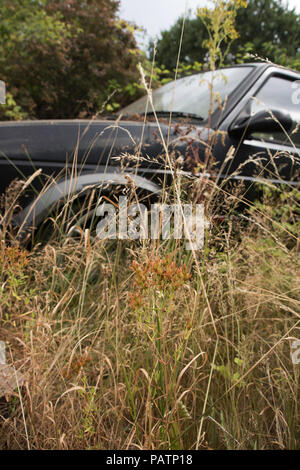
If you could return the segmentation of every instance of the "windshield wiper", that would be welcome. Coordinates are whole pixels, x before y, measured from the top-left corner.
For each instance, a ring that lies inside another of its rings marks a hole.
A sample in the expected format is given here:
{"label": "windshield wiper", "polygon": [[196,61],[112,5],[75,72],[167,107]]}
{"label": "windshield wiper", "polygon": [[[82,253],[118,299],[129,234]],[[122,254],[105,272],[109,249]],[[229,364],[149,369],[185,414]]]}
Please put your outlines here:
{"label": "windshield wiper", "polygon": [[[200,121],[204,121],[204,118],[196,114],[190,113],[181,112],[177,111],[173,111],[172,113],[168,111],[158,111],[157,110],[156,115],[162,117],[164,116],[169,118],[171,113],[172,117],[180,117],[189,118]],[[154,115],[154,112],[148,112],[147,115],[148,116]]]}

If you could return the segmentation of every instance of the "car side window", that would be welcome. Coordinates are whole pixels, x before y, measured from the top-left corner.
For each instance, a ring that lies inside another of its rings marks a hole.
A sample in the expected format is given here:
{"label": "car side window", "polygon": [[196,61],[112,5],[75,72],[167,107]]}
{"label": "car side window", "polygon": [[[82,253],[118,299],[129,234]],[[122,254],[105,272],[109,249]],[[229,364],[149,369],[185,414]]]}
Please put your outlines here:
{"label": "car side window", "polygon": [[261,139],[265,141],[292,146],[291,140],[295,146],[300,147],[300,81],[281,77],[279,76],[271,76],[266,82],[256,95],[251,100],[251,115],[253,115],[260,111],[279,111],[290,114],[293,122],[292,130],[288,136],[284,131],[280,132],[273,131],[261,133],[254,133],[250,136],[253,138]]}

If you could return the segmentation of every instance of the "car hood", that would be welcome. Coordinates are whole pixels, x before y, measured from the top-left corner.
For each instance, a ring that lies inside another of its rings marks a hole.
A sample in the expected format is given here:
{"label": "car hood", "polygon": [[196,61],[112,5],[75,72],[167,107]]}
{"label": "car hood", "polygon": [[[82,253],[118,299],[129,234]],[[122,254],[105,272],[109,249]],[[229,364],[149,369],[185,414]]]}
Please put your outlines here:
{"label": "car hood", "polygon": [[181,153],[186,146],[188,140],[194,138],[202,131],[201,139],[205,140],[206,130],[202,128],[189,126],[173,123],[170,128],[166,122],[160,122],[159,127],[156,123],[129,121],[117,120],[63,120],[4,122],[0,123],[0,152],[1,158],[23,160],[29,158],[33,161],[47,161],[52,162],[75,161],[104,165],[110,158],[110,163],[120,165],[120,157],[127,155],[135,156],[138,151],[144,158],[153,158],[165,153],[165,144],[169,141],[171,150]]}

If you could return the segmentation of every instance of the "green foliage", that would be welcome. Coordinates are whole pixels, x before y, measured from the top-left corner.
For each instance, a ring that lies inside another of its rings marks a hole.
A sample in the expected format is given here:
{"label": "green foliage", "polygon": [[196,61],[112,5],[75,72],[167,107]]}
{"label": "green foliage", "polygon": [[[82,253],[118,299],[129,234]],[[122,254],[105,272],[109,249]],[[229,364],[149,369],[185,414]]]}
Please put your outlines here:
{"label": "green foliage", "polygon": [[24,48],[28,43],[33,41],[51,44],[59,44],[64,36],[68,36],[68,26],[63,23],[61,15],[57,12],[52,15],[47,14],[45,8],[46,4],[45,0],[12,0],[1,6],[1,20],[0,24],[1,48],[5,55],[0,57],[4,64],[16,47]]}
{"label": "green foliage", "polygon": [[245,385],[245,382],[241,381],[242,373],[243,360],[240,359],[236,357],[234,360],[235,367],[232,366],[228,363],[225,365],[216,366],[214,363],[213,368],[221,374],[225,380],[225,381],[230,383],[231,384],[237,384],[238,387],[241,387]]}
{"label": "green foliage", "polygon": [[300,232],[300,193],[298,189],[290,188],[288,186],[285,188],[270,187],[263,186],[262,189],[263,194],[261,200],[255,202],[252,212],[259,210],[262,213],[267,214],[269,220],[270,228],[272,232],[276,229],[277,233],[281,236],[282,240],[289,245],[297,243],[297,238]]}
{"label": "green foliage", "polygon": [[[186,18],[180,61],[184,65],[190,65],[197,61],[202,62],[207,52],[203,42],[207,37],[207,32],[201,23],[201,19],[196,19]],[[161,36],[157,43],[155,55],[155,60],[159,67],[163,66],[167,69],[171,70],[175,68],[176,64],[183,22],[183,18],[179,18],[173,26],[168,30],[162,31]],[[149,49],[150,58],[153,58],[154,54],[154,44],[150,42]]]}
{"label": "green foliage", "polygon": [[208,56],[209,68],[213,71],[217,63],[220,67],[225,61],[232,43],[239,36],[235,26],[236,18],[238,8],[247,8],[247,2],[244,0],[229,0],[226,2],[222,0],[213,0],[211,1],[213,8],[198,8],[197,13],[198,16],[204,25],[208,34],[208,39],[203,42],[208,51]]}
{"label": "green foliage", "polygon": [[26,118],[27,114],[23,112],[22,111],[20,106],[18,106],[11,93],[6,93],[6,101],[5,105],[3,105],[1,110],[2,112],[0,115],[2,115],[5,119],[10,120],[21,120]]}
{"label": "green foliage", "polygon": [[[281,65],[290,66],[299,62],[299,56],[298,51],[300,43],[300,39],[299,16],[294,9],[290,9],[286,3],[281,0],[249,0],[247,10],[241,9],[238,14],[237,21],[237,29],[240,34],[240,40],[233,47],[232,53],[235,55],[239,53],[243,54],[246,48],[253,54],[263,58],[267,58],[272,61]],[[254,60],[250,56],[248,60]]]}
{"label": "green foliage", "polygon": [[27,115],[31,118],[69,118],[90,116],[103,110],[108,104],[112,110],[132,99],[134,93],[126,87],[137,82],[139,78],[137,63],[143,58],[136,45],[132,28],[125,22],[116,18],[119,5],[118,0],[94,0],[78,2],[74,0],[10,0],[1,11],[0,28],[0,56],[1,78],[6,82],[7,90],[15,104],[7,108],[0,109],[0,119],[20,119]]}
{"label": "green foliage", "polygon": [[[239,38],[232,43],[229,54],[225,55],[227,48],[226,44],[221,45],[221,50],[226,64],[237,62],[253,61],[253,55],[268,59],[278,64],[299,69],[300,65],[300,55],[298,51],[300,42],[299,16],[294,9],[290,9],[282,0],[248,0],[246,9],[240,7],[236,13],[235,29]],[[182,48],[181,62],[186,65],[192,65],[195,61],[206,64],[209,59],[207,52],[207,41],[209,41],[209,34],[200,16],[193,18],[186,18]],[[167,31],[163,31],[160,39],[157,44],[156,59],[158,66],[164,66],[169,69],[175,68],[178,48],[181,32],[183,19],[179,18],[175,24]],[[230,2],[221,1],[220,5],[226,8],[230,7]],[[153,44],[149,45],[149,53],[152,58],[154,49]]]}
{"label": "green foliage", "polygon": [[25,305],[27,305],[34,294],[34,289],[28,289],[28,276],[26,273],[26,268],[29,262],[28,252],[24,250],[21,250],[17,247],[6,247],[2,244],[0,251],[0,275],[1,281],[0,296],[2,303],[2,311],[7,319],[9,318],[11,313],[17,308],[16,304],[20,302]]}

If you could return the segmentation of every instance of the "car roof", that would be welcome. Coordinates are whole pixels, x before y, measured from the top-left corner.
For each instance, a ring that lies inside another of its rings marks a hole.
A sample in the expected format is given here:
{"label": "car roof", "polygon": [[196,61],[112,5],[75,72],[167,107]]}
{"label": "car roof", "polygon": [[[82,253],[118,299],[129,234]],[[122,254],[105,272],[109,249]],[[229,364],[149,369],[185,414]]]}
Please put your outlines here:
{"label": "car roof", "polygon": [[300,74],[300,71],[287,67],[283,66],[270,62],[265,61],[267,62],[252,62],[240,64],[235,64],[219,68],[222,69],[237,67],[244,67],[251,66],[256,68],[257,69],[261,69],[276,68],[283,71],[297,73],[295,74]]}

